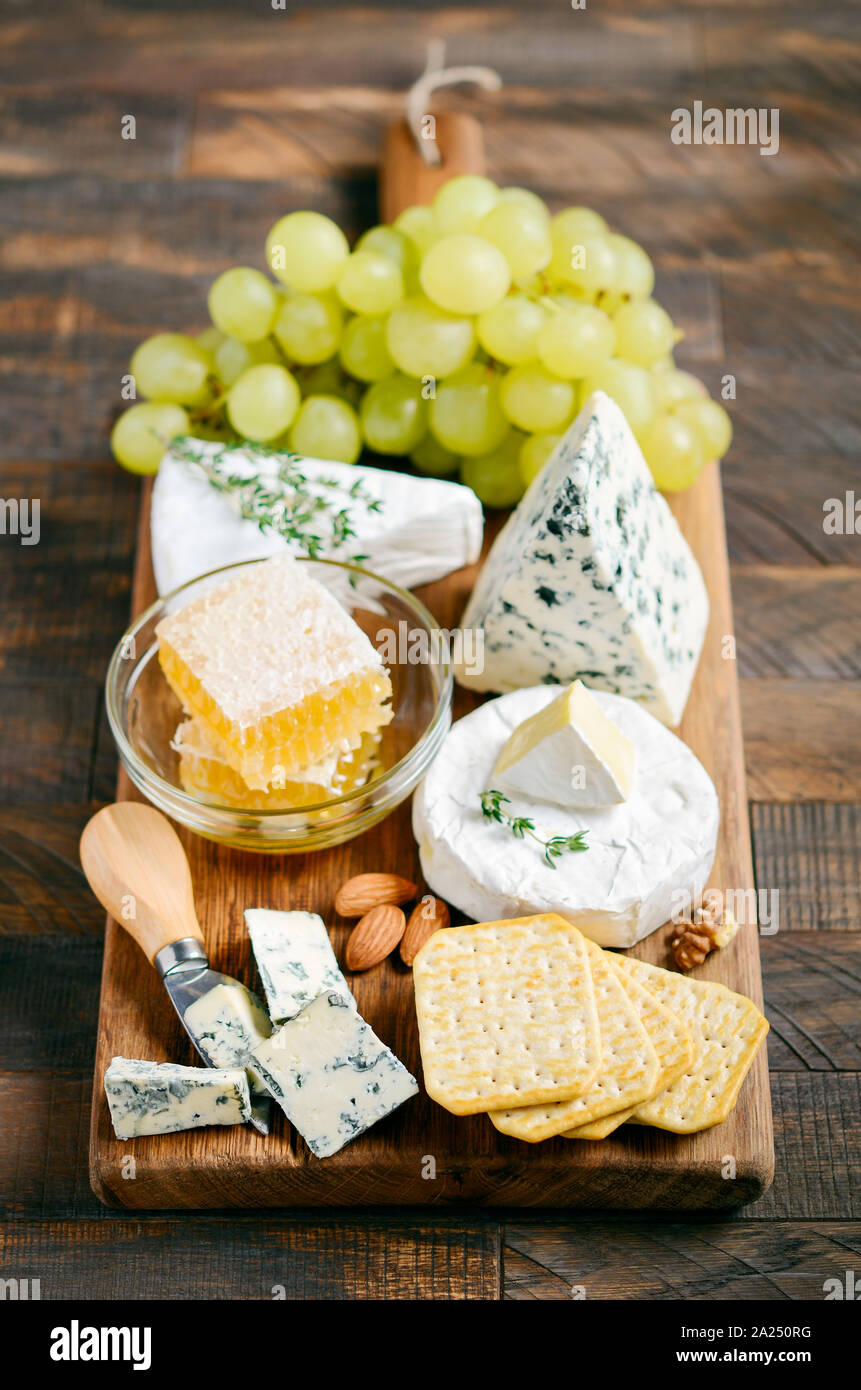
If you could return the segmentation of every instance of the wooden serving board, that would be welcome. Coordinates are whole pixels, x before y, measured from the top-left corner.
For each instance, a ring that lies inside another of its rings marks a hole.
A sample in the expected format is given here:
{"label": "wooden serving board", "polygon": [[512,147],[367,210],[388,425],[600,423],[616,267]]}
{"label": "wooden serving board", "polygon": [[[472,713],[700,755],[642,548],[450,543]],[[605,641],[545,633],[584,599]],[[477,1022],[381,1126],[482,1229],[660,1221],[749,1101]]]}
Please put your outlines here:
{"label": "wooden serving board", "polygon": [[[198,1060],[154,971],[124,930],[107,922],[90,1146],[91,1184],[105,1203],[138,1209],[449,1203],[461,1201],[494,1205],[629,1208],[721,1208],[752,1200],[769,1185],[774,1167],[766,1050],[760,1049],[731,1118],[712,1130],[688,1137],[628,1126],[598,1144],[555,1140],[531,1146],[499,1134],[485,1116],[458,1119],[421,1094],[331,1159],[316,1160],[277,1109],[272,1133],[264,1138],[249,1126],[203,1129],[121,1143],[114,1137],[103,1092],[103,1075],[113,1055],[195,1064]],[[324,916],[340,960],[352,924],[336,917],[332,904],[337,887],[354,872],[392,870],[422,883],[407,803],[374,829],[346,845],[304,856],[259,855],[223,848],[182,831],[195,885],[197,909],[213,966],[259,987],[242,915],[245,906],[309,909]],[[719,469],[712,464],[695,487],[671,503],[704,573],[711,600],[710,628],[680,733],[710,772],[719,794],[723,819],[711,883],[724,891],[753,889],[736,664],[726,653],[732,618]],[[422,1081],[411,972],[394,956],[366,974],[349,977],[362,1015]],[[697,977],[718,980],[762,1003],[757,929],[748,924],[728,949],[711,954]],[[445,629],[455,627],[478,571],[470,567],[418,592]],[[132,607],[136,615],[156,597],[150,559],[148,491],[142,511]],[[668,965],[667,930],[658,930],[633,951],[645,960]],[[480,698],[458,690],[454,718],[474,708]],[[121,773],[118,797],[138,796]]]}

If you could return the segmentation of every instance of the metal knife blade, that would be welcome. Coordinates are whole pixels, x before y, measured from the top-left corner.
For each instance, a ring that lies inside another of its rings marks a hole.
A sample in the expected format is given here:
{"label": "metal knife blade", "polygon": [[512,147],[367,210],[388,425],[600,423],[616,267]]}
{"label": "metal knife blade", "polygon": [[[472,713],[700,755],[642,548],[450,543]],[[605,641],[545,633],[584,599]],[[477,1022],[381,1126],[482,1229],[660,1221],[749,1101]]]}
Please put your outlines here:
{"label": "metal knife blade", "polygon": [[[206,1064],[211,1067],[246,1066],[249,1051],[258,1039],[257,1033],[267,1036],[272,1030],[264,1005],[256,993],[234,978],[210,969],[207,957],[196,938],[184,938],[160,950],[154,961],[179,1018],[196,1049]],[[254,1074],[248,1076],[251,1093],[251,1122],[260,1133],[268,1135],[271,1125],[272,1099]],[[231,1002],[229,1021],[225,1021],[225,1008]],[[224,996],[224,989],[241,993]]]}

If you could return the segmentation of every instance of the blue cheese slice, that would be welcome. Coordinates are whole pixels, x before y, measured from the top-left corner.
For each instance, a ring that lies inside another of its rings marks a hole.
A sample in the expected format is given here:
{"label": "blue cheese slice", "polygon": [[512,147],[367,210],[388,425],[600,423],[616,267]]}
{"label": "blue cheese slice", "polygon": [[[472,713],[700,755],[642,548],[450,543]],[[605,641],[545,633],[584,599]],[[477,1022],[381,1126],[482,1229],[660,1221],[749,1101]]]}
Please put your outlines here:
{"label": "blue cheese slice", "polygon": [[[237,983],[216,985],[187,1008],[184,1014],[184,1021],[194,1036],[195,1042],[209,1064],[217,1068],[227,1068],[245,1065],[245,1060],[253,1047],[270,1036],[273,1027],[259,997],[244,986]],[[254,1075],[249,1072],[249,1084],[256,1093],[260,1093],[262,1088]]]}
{"label": "blue cheese slice", "polygon": [[252,1062],[269,1090],[316,1157],[332,1156],[419,1091],[415,1079],[357,1012],[353,1003],[336,991],[321,995],[253,1051]]}
{"label": "blue cheese slice", "polygon": [[475,689],[505,692],[538,684],[566,684],[580,677],[589,687],[633,698],[669,726],[677,725],[682,715],[703,644],[708,620],[708,599],[702,575],[665,499],[661,496],[620,408],[600,391],[589,399],[495,541],[464,615],[461,627],[483,632],[483,659],[457,670],[459,682]]}
{"label": "blue cheese slice", "polygon": [[277,1025],[294,1017],[323,991],[336,990],[352,1002],[352,995],[337,962],[325,925],[319,915],[303,911],[281,911],[262,909],[247,909],[245,918],[272,1022]]}
{"label": "blue cheese slice", "polygon": [[251,1115],[248,1080],[243,1068],[220,1069],[191,1067],[114,1057],[105,1075],[105,1090],[115,1134],[120,1139],[173,1132],[211,1125],[232,1125],[247,1121]]}

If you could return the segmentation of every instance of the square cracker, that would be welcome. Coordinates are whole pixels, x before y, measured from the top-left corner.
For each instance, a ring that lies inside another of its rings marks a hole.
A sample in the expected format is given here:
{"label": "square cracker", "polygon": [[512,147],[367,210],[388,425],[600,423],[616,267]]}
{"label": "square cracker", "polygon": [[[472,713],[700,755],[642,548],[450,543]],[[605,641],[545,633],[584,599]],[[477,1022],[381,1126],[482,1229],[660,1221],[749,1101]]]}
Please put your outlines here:
{"label": "square cracker", "polygon": [[637,1107],[633,1120],[680,1133],[692,1133],[723,1122],[734,1107],[742,1082],[770,1026],[752,1001],[715,982],[698,980],[627,956],[616,956],[613,965],[623,980],[633,978],[655,993],[660,1002],[677,1014],[692,1032],[695,1060],[673,1084],[649,1101]]}
{"label": "square cracker", "polygon": [[428,1095],[454,1114],[467,1114],[569,1098],[589,1089],[601,1062],[601,1044],[594,989],[585,939],[578,929],[557,914],[540,914],[525,918],[463,926],[434,934],[417,955],[413,968],[417,1013],[425,1083]]}
{"label": "square cracker", "polygon": [[[625,989],[638,1011],[641,1021],[657,1053],[660,1069],[655,1097],[677,1080],[689,1067],[695,1055],[691,1032],[678,1016],[660,1002],[655,993],[639,983],[630,972],[621,980]],[[597,1140],[605,1138],[634,1114],[637,1107],[631,1106],[565,1132],[563,1138]],[[605,952],[605,960],[612,966],[617,957]]]}
{"label": "square cracker", "polygon": [[658,1084],[660,1069],[657,1053],[639,1016],[639,1010],[628,994],[600,948],[588,940],[586,944],[591,967],[601,1033],[602,1059],[600,1070],[588,1091],[573,1098],[548,1105],[534,1105],[491,1112],[490,1119],[499,1131],[529,1142],[536,1142],[565,1132],[580,1121],[585,1124],[654,1095]]}

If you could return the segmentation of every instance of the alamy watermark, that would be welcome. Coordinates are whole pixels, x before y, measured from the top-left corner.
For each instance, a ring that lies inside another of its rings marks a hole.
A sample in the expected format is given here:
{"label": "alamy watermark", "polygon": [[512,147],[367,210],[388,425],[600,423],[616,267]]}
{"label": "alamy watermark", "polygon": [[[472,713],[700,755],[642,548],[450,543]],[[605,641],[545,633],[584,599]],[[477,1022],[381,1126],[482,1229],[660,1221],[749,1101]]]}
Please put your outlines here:
{"label": "alamy watermark", "polygon": [[29,546],[38,544],[40,539],[40,500],[24,498],[0,499],[0,535],[18,536],[21,545]]}
{"label": "alamy watermark", "polygon": [[442,664],[450,657],[454,666],[471,676],[480,675],[484,669],[484,629],[428,629],[411,626],[406,620],[400,620],[396,628],[380,628],[376,634],[377,651],[387,665],[407,665]]}
{"label": "alamy watermark", "polygon": [[694,898],[689,891],[682,889],[674,890],[671,898],[672,912],[669,920],[678,925],[692,921],[695,910],[702,908],[718,922],[728,916],[741,926],[758,926],[760,935],[767,936],[775,935],[779,930],[780,909],[778,889],[727,889],[709,888],[704,890],[700,898]]}
{"label": "alamy watermark", "polygon": [[738,145],[758,145],[760,156],[772,156],[779,152],[779,108],[726,108],[704,107],[703,102],[696,100],[691,108],[676,108],[671,114],[671,142],[677,145],[711,145],[715,144]]}

